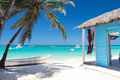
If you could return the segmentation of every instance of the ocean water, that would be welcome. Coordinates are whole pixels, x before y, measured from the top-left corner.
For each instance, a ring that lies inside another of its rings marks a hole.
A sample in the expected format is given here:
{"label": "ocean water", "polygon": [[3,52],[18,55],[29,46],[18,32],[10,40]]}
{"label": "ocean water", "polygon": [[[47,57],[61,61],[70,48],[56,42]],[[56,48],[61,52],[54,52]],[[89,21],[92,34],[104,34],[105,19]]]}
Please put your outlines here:
{"label": "ocean water", "polygon": [[[80,47],[76,47],[73,45],[45,45],[39,46],[41,45],[31,46],[26,46],[28,45],[25,46],[21,48],[17,48],[16,46],[12,46],[9,50],[8,57],[8,59],[19,59],[26,58],[37,57],[52,56],[61,58],[66,57],[76,57],[81,56],[82,50],[82,48]],[[114,55],[118,55],[120,51],[120,46],[112,46],[112,54]],[[6,46],[0,46],[0,58],[2,57],[5,47]],[[94,56],[94,52],[93,51],[92,56]],[[86,50],[87,52],[87,48],[86,46]]]}

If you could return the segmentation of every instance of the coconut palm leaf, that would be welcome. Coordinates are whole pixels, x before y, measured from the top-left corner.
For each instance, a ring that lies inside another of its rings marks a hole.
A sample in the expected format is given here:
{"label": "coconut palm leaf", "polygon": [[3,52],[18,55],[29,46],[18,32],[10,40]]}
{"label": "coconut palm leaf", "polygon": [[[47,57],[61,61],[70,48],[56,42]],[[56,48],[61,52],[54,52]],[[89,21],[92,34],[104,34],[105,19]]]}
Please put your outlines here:
{"label": "coconut palm leaf", "polygon": [[5,10],[7,7],[8,5],[9,7],[9,1],[7,0],[0,0],[0,35],[1,33],[3,28],[4,20],[4,16]]}
{"label": "coconut palm leaf", "polygon": [[64,38],[65,40],[67,37],[64,27],[59,21],[55,15],[53,13],[49,12],[48,14],[48,18],[51,20],[53,28],[57,28],[61,31]]}
{"label": "coconut palm leaf", "polygon": [[2,31],[4,27],[3,28],[4,22],[8,17],[8,15],[11,11],[13,6],[14,6],[15,0],[0,0],[0,36],[2,32]]}
{"label": "coconut palm leaf", "polygon": [[39,13],[40,11],[38,2],[37,2],[33,4],[33,8],[32,6],[31,8],[27,10],[26,14],[21,18],[23,19],[20,19],[20,20],[16,22],[17,23],[13,25],[13,28],[17,28],[22,26],[23,28],[24,26],[24,32],[21,37],[21,38],[20,42],[22,46],[27,39],[31,39],[32,28],[34,23],[37,19],[39,15]]}
{"label": "coconut palm leaf", "polygon": [[19,27],[23,27],[24,28],[23,31],[24,29],[23,33],[24,32],[21,37],[20,43],[23,45],[26,40],[31,39],[31,35],[34,22],[35,22],[40,14],[40,11],[45,11],[48,16],[48,17],[51,21],[51,23],[53,27],[53,28],[57,28],[61,31],[64,38],[65,40],[67,37],[63,24],[61,24],[59,20],[58,20],[56,15],[54,13],[55,11],[62,12],[65,14],[65,10],[64,8],[66,4],[71,3],[72,3],[72,0],[16,0],[13,8],[12,9],[10,15],[9,13],[9,17],[11,17],[16,14],[19,13],[19,12],[24,10],[25,11],[25,15],[13,25],[14,30],[15,29]]}

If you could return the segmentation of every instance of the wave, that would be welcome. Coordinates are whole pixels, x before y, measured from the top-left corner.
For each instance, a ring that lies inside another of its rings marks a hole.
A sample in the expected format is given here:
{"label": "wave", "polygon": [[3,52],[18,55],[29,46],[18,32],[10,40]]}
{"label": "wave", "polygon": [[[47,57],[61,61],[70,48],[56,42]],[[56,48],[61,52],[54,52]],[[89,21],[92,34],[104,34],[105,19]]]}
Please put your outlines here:
{"label": "wave", "polygon": [[15,49],[19,49],[23,47],[19,44],[15,47],[10,47],[10,50]]}
{"label": "wave", "polygon": [[73,52],[76,50],[73,48],[71,48],[70,51]]}

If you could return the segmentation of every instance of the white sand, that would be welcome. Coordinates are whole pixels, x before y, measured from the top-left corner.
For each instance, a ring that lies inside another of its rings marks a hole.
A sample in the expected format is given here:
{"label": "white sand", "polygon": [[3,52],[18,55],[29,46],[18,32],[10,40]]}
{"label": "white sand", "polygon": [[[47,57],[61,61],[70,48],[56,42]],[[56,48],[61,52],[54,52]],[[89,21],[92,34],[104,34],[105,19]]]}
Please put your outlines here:
{"label": "white sand", "polygon": [[47,59],[45,64],[33,65],[29,66],[15,67],[9,67],[8,70],[0,70],[0,80],[120,80],[120,71],[116,71],[110,70],[104,68],[93,66],[95,67],[93,67],[86,65],[81,66],[81,59],[77,58],[68,58],[64,60],[60,61],[61,60],[57,60],[53,58],[48,58],[50,59]]}

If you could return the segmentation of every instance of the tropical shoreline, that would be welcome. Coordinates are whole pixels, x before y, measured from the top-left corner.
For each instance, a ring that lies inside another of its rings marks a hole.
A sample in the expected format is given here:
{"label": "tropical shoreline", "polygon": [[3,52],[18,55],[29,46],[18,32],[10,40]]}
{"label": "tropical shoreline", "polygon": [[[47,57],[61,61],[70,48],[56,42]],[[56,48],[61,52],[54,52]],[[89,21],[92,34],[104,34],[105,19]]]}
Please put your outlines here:
{"label": "tropical shoreline", "polygon": [[[54,61],[59,62],[63,62],[69,60],[67,61],[72,60],[78,60],[81,64],[82,62],[82,56],[76,56],[78,55],[74,56],[76,55],[71,56],[73,55],[69,56],[58,56],[46,55],[48,56],[43,56],[33,57],[27,58],[13,59],[8,59],[6,62],[6,64],[7,66],[12,65],[26,64],[30,64],[34,63],[38,64],[41,63],[48,62],[49,59],[49,63],[51,61],[52,62],[56,62]],[[85,60],[86,62],[95,61],[96,59],[95,54],[94,57],[91,53],[91,55],[87,55],[85,56]],[[112,55],[112,59],[117,59],[120,57],[117,55]]]}
{"label": "tropical shoreline", "polygon": [[[7,67],[7,70],[0,70],[0,80],[75,80],[73,79],[80,80],[80,79],[87,80],[101,80],[105,79],[110,80],[119,80],[118,77],[120,77],[120,76],[116,77],[117,76],[112,76],[108,74],[105,75],[102,71],[96,71],[95,69],[103,70],[105,69],[109,74],[109,70],[107,70],[104,68],[99,68],[98,66],[94,66],[94,68],[90,67],[92,66],[86,65],[82,65],[82,58],[74,58],[70,57],[63,60],[62,58],[62,60],[56,59],[52,57],[48,57],[40,59],[42,58],[38,57],[40,58],[36,57],[38,58],[33,57],[35,58],[23,59],[22,58],[22,63],[26,61],[26,62],[29,61],[33,61],[34,63],[34,59],[35,60],[39,61],[39,64],[35,65],[30,64],[32,65],[19,66],[15,66]],[[18,60],[11,60],[11,62],[18,61],[18,62],[21,60],[16,59]],[[112,73],[114,72],[115,74],[114,70]],[[90,59],[87,60],[89,60],[90,62]],[[84,77],[87,76],[89,77]],[[12,64],[13,66],[13,63]],[[102,77],[103,76],[105,77]],[[92,58],[91,61],[92,59],[93,60]]]}

